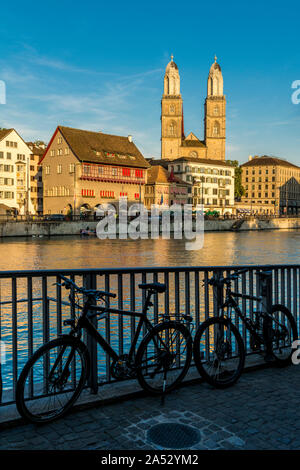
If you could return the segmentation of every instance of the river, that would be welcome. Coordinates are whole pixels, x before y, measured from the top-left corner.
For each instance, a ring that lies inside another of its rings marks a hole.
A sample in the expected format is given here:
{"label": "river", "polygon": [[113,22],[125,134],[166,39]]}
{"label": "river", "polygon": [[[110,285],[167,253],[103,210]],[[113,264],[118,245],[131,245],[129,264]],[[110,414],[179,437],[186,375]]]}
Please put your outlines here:
{"label": "river", "polygon": [[185,240],[164,239],[152,240],[100,240],[95,237],[82,238],[69,236],[48,238],[25,238],[3,239],[0,243],[0,270],[29,270],[33,269],[86,268],[152,266],[206,266],[229,265],[258,264],[291,264],[300,262],[300,230],[279,230],[277,231],[216,232],[206,232],[204,236],[204,245],[202,249],[195,251],[186,251],[185,246]]}

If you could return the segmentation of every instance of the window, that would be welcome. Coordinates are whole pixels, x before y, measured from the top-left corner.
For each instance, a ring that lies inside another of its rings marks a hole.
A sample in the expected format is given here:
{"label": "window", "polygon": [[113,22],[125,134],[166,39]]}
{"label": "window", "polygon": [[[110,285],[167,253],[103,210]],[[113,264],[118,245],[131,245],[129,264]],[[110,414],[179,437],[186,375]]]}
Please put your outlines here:
{"label": "window", "polygon": [[7,159],[11,159],[11,153],[8,153],[7,151]]}
{"label": "window", "polygon": [[55,156],[55,150],[51,150],[50,152],[50,156]]}
{"label": "window", "polygon": [[62,149],[58,149],[57,152],[58,157],[59,156],[62,155]]}
{"label": "window", "polygon": [[213,136],[218,136],[220,133],[220,125],[216,120],[213,126]]}
{"label": "window", "polygon": [[1,151],[0,154],[0,158],[4,158],[4,152]]}
{"label": "window", "polygon": [[68,155],[69,153],[69,148],[67,148],[69,147],[65,148],[65,155]]}
{"label": "window", "polygon": [[176,123],[172,121],[169,126],[169,134],[170,136],[174,136],[176,133]]}
{"label": "window", "polygon": [[59,144],[63,143],[62,142],[62,137],[58,137],[57,142]]}
{"label": "window", "polygon": [[57,173],[60,174],[62,173],[62,165],[60,164],[58,165],[57,166]]}
{"label": "window", "polygon": [[50,167],[48,164],[45,168],[45,174],[48,175],[50,174]]}
{"label": "window", "polygon": [[69,166],[69,173],[74,173],[75,171],[75,164],[73,163],[72,162]]}

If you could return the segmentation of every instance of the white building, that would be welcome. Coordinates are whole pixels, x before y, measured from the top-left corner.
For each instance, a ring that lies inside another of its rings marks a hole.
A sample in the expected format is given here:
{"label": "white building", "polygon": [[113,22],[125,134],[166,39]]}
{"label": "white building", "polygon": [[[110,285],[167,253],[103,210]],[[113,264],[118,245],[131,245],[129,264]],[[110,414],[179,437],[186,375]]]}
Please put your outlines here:
{"label": "white building", "polygon": [[31,151],[29,147],[14,129],[0,130],[0,203],[8,207],[8,209],[14,209],[21,215],[28,213],[33,213],[33,210],[30,195],[30,159]]}
{"label": "white building", "polygon": [[221,215],[232,212],[234,205],[234,176],[235,172],[234,167],[224,161],[187,157],[182,157],[168,162],[168,170],[171,171],[173,169],[174,174],[178,176],[183,180],[193,185],[192,192],[192,202],[194,207],[198,204],[203,204],[205,210],[215,210],[219,211]]}

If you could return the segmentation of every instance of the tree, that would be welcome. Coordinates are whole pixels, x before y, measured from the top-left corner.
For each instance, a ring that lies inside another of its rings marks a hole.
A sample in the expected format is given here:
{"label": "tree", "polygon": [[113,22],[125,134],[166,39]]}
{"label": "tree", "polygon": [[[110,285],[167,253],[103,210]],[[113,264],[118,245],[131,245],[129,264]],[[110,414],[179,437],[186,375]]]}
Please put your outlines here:
{"label": "tree", "polygon": [[234,181],[235,179],[234,188],[234,195],[236,200],[240,200],[243,195],[244,197],[245,192],[245,188],[242,185],[241,178],[242,174],[242,170],[237,160],[227,160],[227,164],[228,163],[235,168],[235,172]]}
{"label": "tree", "polygon": [[38,148],[40,145],[42,145],[46,146],[45,142],[41,140],[37,140],[33,142]]}

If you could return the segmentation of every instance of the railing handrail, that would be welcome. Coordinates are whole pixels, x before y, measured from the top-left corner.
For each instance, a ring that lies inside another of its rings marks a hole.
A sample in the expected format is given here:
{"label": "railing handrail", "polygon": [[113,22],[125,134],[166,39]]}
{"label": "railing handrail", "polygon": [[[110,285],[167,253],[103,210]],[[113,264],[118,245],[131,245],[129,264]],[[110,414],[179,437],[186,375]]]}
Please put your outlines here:
{"label": "railing handrail", "polygon": [[181,266],[153,267],[138,267],[140,266],[121,268],[109,268],[105,267],[101,268],[66,269],[30,270],[0,271],[0,278],[13,277],[27,277],[56,276],[60,274],[78,275],[89,274],[117,274],[144,273],[182,272],[188,272],[201,271],[208,272],[216,270],[224,271],[228,270],[247,269],[251,270],[260,269],[272,269],[299,268],[300,264],[282,264],[242,265],[232,265],[200,266]]}

